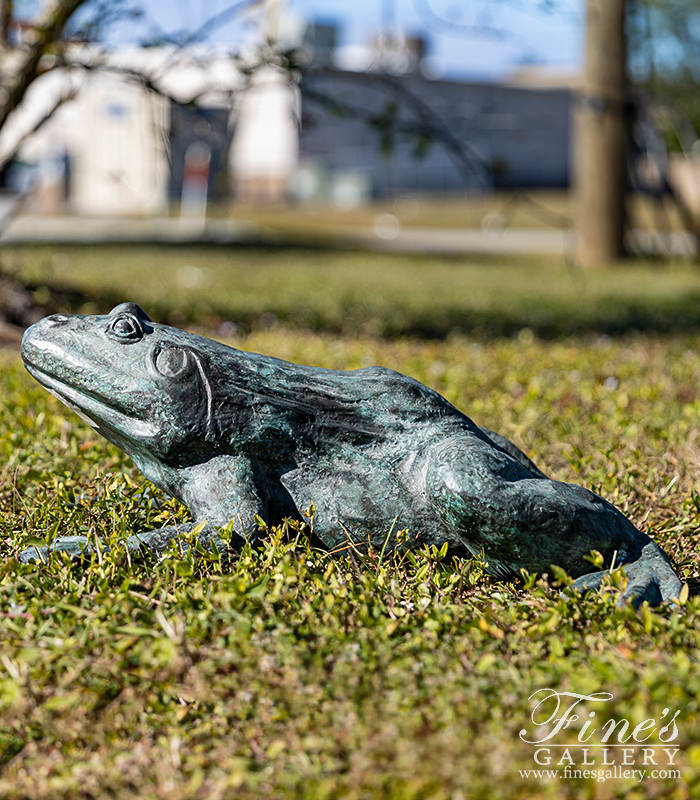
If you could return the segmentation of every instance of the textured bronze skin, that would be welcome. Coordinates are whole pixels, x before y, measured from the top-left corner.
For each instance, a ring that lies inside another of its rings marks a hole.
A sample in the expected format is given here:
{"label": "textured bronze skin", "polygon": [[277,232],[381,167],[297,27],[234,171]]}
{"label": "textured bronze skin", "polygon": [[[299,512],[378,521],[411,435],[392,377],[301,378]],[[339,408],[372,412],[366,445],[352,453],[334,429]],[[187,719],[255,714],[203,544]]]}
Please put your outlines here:
{"label": "textured bronze skin", "polygon": [[[349,372],[297,365],[237,349],[151,321],[136,304],[122,304],[106,316],[49,316],[27,330],[21,351],[29,373],[132,458],[149,480],[190,507],[195,523],[207,520],[200,538],[206,545],[231,519],[240,542],[257,539],[256,514],[272,525],[287,517],[299,518],[314,503],[313,534],[330,550],[347,544],[347,539],[381,548],[396,546],[396,533],[408,528],[408,546],[448,543],[455,552],[477,553],[483,548],[491,573],[503,578],[519,577],[521,567],[533,573],[547,572],[553,564],[565,568],[580,588],[597,588],[606,572],[596,572],[586,557],[595,549],[604,555],[605,567],[624,564],[629,579],[624,599],[657,603],[677,596],[682,586],[664,552],[609,503],[582,487],[550,480],[513,444],[497,434],[481,428],[434,391],[406,376],[381,366]],[[129,538],[130,548],[148,547],[158,553],[192,525],[137,534]],[[59,537],[50,547],[79,555],[86,542],[81,537]],[[44,556],[47,548],[29,548],[20,557],[26,561]]]}

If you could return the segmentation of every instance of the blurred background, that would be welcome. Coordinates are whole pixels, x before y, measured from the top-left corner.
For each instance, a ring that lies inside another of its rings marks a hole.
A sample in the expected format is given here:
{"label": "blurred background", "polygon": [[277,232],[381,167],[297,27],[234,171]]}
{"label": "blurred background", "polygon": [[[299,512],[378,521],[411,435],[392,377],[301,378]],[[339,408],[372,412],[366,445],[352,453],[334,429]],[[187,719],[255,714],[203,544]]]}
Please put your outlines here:
{"label": "blurred background", "polygon": [[[700,102],[700,6],[693,0],[355,0],[168,0],[0,0],[0,246],[4,247],[3,323],[20,329],[45,310],[130,298],[154,303],[168,319],[174,312],[163,286],[183,292],[174,321],[203,317],[249,327],[262,317],[345,331],[370,316],[370,330],[445,335],[453,330],[564,332],[695,325],[697,232],[700,221]],[[436,301],[421,317],[397,311],[390,295],[423,283],[434,292],[439,266],[458,258],[465,268],[440,290],[458,306]],[[349,268],[276,274],[279,260],[314,262],[325,249],[328,263],[352,252],[367,267],[348,284]],[[113,260],[84,250],[102,244],[130,246],[135,275]],[[309,300],[320,280],[343,294],[332,313]],[[422,257],[435,265],[433,280],[410,272]],[[154,273],[155,258],[142,247],[155,247],[172,268]],[[245,306],[240,296],[260,297],[262,283],[278,292]],[[631,257],[624,279],[611,266]],[[246,259],[266,264],[254,271],[243,266]],[[184,258],[182,247],[206,248]],[[231,272],[238,259],[245,274]],[[378,289],[378,269],[387,281]]]}

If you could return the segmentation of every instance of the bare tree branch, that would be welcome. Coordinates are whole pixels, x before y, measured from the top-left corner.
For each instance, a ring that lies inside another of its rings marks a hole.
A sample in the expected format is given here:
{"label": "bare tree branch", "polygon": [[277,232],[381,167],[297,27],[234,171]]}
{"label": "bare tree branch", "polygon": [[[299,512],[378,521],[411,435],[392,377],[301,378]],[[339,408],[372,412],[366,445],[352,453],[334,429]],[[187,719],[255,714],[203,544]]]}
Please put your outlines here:
{"label": "bare tree branch", "polygon": [[0,78],[0,128],[4,125],[11,112],[21,103],[28,88],[38,76],[39,63],[42,57],[61,35],[66,24],[75,12],[87,0],[54,0],[28,36],[28,40],[17,53],[17,59]]}
{"label": "bare tree branch", "polygon": [[168,33],[160,25],[152,25],[153,34],[146,39],[141,41],[142,46],[153,46],[174,45],[178,48],[182,48],[205,41],[212,33],[227,24],[238,15],[257,6],[262,6],[266,0],[238,0],[221,11],[214,14],[203,22],[200,26],[193,31],[186,29]]}
{"label": "bare tree branch", "polygon": [[207,20],[195,31],[185,39],[185,44],[191,44],[198,43],[204,40],[215,30],[226,24],[244,11],[258,5],[262,5],[263,0],[240,0]]}
{"label": "bare tree branch", "polygon": [[78,92],[78,87],[73,87],[62,92],[40,118],[33,123],[32,127],[23,134],[20,140],[14,149],[4,157],[0,158],[0,169],[4,168],[18,156],[22,146],[27,139],[43,127],[45,123],[49,121],[60,107],[75,98]]}

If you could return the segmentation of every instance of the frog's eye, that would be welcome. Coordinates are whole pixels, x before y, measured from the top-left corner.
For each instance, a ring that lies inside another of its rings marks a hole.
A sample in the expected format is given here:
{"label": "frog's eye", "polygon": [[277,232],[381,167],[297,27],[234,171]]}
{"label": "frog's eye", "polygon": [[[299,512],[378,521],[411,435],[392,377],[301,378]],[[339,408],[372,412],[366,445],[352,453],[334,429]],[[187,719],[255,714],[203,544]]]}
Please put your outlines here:
{"label": "frog's eye", "polygon": [[111,321],[107,329],[108,335],[115,340],[126,343],[134,342],[138,341],[142,338],[144,330],[139,320],[131,314],[125,314],[116,317]]}
{"label": "frog's eye", "polygon": [[187,370],[189,364],[187,351],[178,347],[166,347],[159,350],[155,359],[155,365],[158,372],[163,376],[173,378],[179,376]]}

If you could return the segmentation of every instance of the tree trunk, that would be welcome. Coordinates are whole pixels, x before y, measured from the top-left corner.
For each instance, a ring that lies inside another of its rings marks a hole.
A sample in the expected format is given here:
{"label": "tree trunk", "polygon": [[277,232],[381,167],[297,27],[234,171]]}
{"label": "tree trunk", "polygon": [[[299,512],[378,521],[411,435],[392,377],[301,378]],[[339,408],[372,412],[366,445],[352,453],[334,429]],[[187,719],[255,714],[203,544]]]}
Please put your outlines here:
{"label": "tree trunk", "polygon": [[625,33],[625,0],[588,0],[587,15],[586,63],[582,95],[577,109],[575,154],[576,160],[577,225],[579,261],[585,266],[608,263],[621,257],[624,252],[623,240],[624,202],[626,183],[626,144],[627,90]]}
{"label": "tree trunk", "polygon": [[13,0],[0,0],[0,47],[7,48],[9,44],[9,31],[13,10]]}

